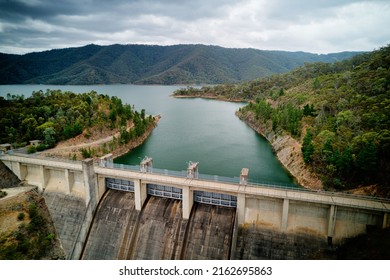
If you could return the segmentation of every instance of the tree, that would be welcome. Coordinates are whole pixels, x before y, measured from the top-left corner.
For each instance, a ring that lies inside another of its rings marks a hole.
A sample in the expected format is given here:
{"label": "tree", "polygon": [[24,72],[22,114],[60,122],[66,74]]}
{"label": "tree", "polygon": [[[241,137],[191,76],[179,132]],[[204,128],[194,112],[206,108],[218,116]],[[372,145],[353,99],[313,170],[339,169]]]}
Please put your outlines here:
{"label": "tree", "polygon": [[306,116],[314,116],[315,110],[313,104],[309,105],[310,104],[306,104],[303,109],[303,115]]}
{"label": "tree", "polygon": [[307,132],[303,140],[302,146],[301,151],[302,149],[303,158],[306,164],[307,163],[312,162],[313,159],[312,158],[314,151],[314,146],[312,141],[313,137],[313,135],[311,132],[311,130],[307,130]]}
{"label": "tree", "polygon": [[42,139],[44,139],[45,135],[44,137],[44,131],[48,128],[53,128],[54,131],[55,124],[52,122],[46,121],[48,122],[46,122],[41,125],[35,128],[37,129],[35,131],[37,138]]}
{"label": "tree", "polygon": [[356,167],[363,171],[375,172],[378,167],[378,151],[379,137],[378,133],[374,132],[370,132],[357,136],[353,140],[353,148],[355,156],[355,163]]}
{"label": "tree", "polygon": [[53,127],[49,127],[45,129],[43,133],[44,139],[44,144],[45,144],[49,147],[53,147],[55,145],[56,141],[55,137],[56,133]]}
{"label": "tree", "polygon": [[38,123],[34,117],[27,117],[22,121],[21,126],[22,133],[24,134],[24,139],[28,140],[32,140],[36,138],[35,133],[36,128],[38,124]]}

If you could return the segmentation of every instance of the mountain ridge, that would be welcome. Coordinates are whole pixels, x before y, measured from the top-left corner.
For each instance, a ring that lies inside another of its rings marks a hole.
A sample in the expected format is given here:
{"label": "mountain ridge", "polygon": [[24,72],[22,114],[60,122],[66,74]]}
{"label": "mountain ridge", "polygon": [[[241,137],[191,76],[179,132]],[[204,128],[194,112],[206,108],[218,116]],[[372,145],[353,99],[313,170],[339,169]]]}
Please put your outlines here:
{"label": "mountain ridge", "polygon": [[0,53],[0,84],[73,84],[77,85],[88,84],[206,84],[235,83],[289,71],[308,62],[333,62],[345,59],[360,53],[361,52],[344,52],[329,54],[315,54],[303,52],[274,51],[253,49],[227,48],[197,44],[185,44],[168,46],[150,45],[125,45],[117,44],[106,46],[90,44],[85,46],[50,50],[19,55]]}

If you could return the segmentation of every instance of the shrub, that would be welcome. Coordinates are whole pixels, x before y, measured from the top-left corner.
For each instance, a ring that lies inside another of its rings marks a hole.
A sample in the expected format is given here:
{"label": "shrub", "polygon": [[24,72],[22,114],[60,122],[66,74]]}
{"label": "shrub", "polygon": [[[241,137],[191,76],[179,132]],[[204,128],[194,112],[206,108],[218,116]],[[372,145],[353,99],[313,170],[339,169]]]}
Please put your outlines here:
{"label": "shrub", "polygon": [[8,193],[4,191],[0,191],[0,198],[5,197],[7,194]]}
{"label": "shrub", "polygon": [[29,154],[34,153],[37,151],[36,147],[34,146],[29,146],[27,151]]}
{"label": "shrub", "polygon": [[94,151],[94,149],[88,148],[89,149],[83,148],[80,149],[80,150],[84,159],[93,157]]}
{"label": "shrub", "polygon": [[42,143],[40,144],[36,147],[36,151],[42,151],[48,148],[48,145]]}
{"label": "shrub", "polygon": [[29,217],[32,219],[38,215],[37,205],[34,203],[30,203],[29,206]]}
{"label": "shrub", "polygon": [[17,217],[18,220],[20,221],[24,220],[25,216],[25,213],[24,212],[20,212]]}

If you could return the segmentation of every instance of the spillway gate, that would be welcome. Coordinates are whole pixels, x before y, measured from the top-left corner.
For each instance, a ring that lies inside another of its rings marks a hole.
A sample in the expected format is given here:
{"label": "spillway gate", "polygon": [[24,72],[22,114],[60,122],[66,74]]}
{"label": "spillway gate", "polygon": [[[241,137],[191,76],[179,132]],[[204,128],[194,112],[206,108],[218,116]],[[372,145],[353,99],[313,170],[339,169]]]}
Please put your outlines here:
{"label": "spillway gate", "polygon": [[[200,203],[220,206],[237,208],[237,197],[232,195],[203,191],[199,191],[195,190],[194,193],[193,200]],[[181,200],[183,199],[183,190],[180,188],[158,184],[153,184],[149,183],[146,184],[147,190],[147,194],[149,195],[174,199]],[[128,180],[113,178],[106,178],[105,181],[106,187],[112,189],[131,192],[134,192],[134,182]]]}
{"label": "spillway gate", "polygon": [[230,195],[226,194],[209,192],[203,191],[194,191],[194,201],[201,203],[215,205],[219,206],[232,207],[236,208],[237,206],[237,197],[235,196]]}
{"label": "spillway gate", "polygon": [[132,181],[120,179],[112,178],[106,178],[105,181],[106,187],[112,189],[124,191],[134,192],[134,182]]}
{"label": "spillway gate", "polygon": [[147,184],[147,192],[149,195],[163,197],[167,198],[171,198],[179,200],[182,200],[182,189],[174,187],[156,184]]}

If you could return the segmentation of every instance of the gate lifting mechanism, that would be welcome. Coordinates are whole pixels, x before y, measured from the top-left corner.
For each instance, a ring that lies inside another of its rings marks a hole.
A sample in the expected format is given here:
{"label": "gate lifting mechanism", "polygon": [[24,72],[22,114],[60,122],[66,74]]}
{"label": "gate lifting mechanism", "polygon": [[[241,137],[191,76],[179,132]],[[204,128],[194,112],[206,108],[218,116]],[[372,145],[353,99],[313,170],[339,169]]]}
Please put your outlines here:
{"label": "gate lifting mechanism", "polygon": [[153,161],[151,157],[145,156],[143,160],[141,161],[140,166],[140,171],[144,173],[152,173],[153,169]]}
{"label": "gate lifting mechanism", "polygon": [[194,162],[190,161],[188,163],[187,174],[187,178],[194,179],[198,179],[199,175],[198,166],[199,162],[192,163]]}

